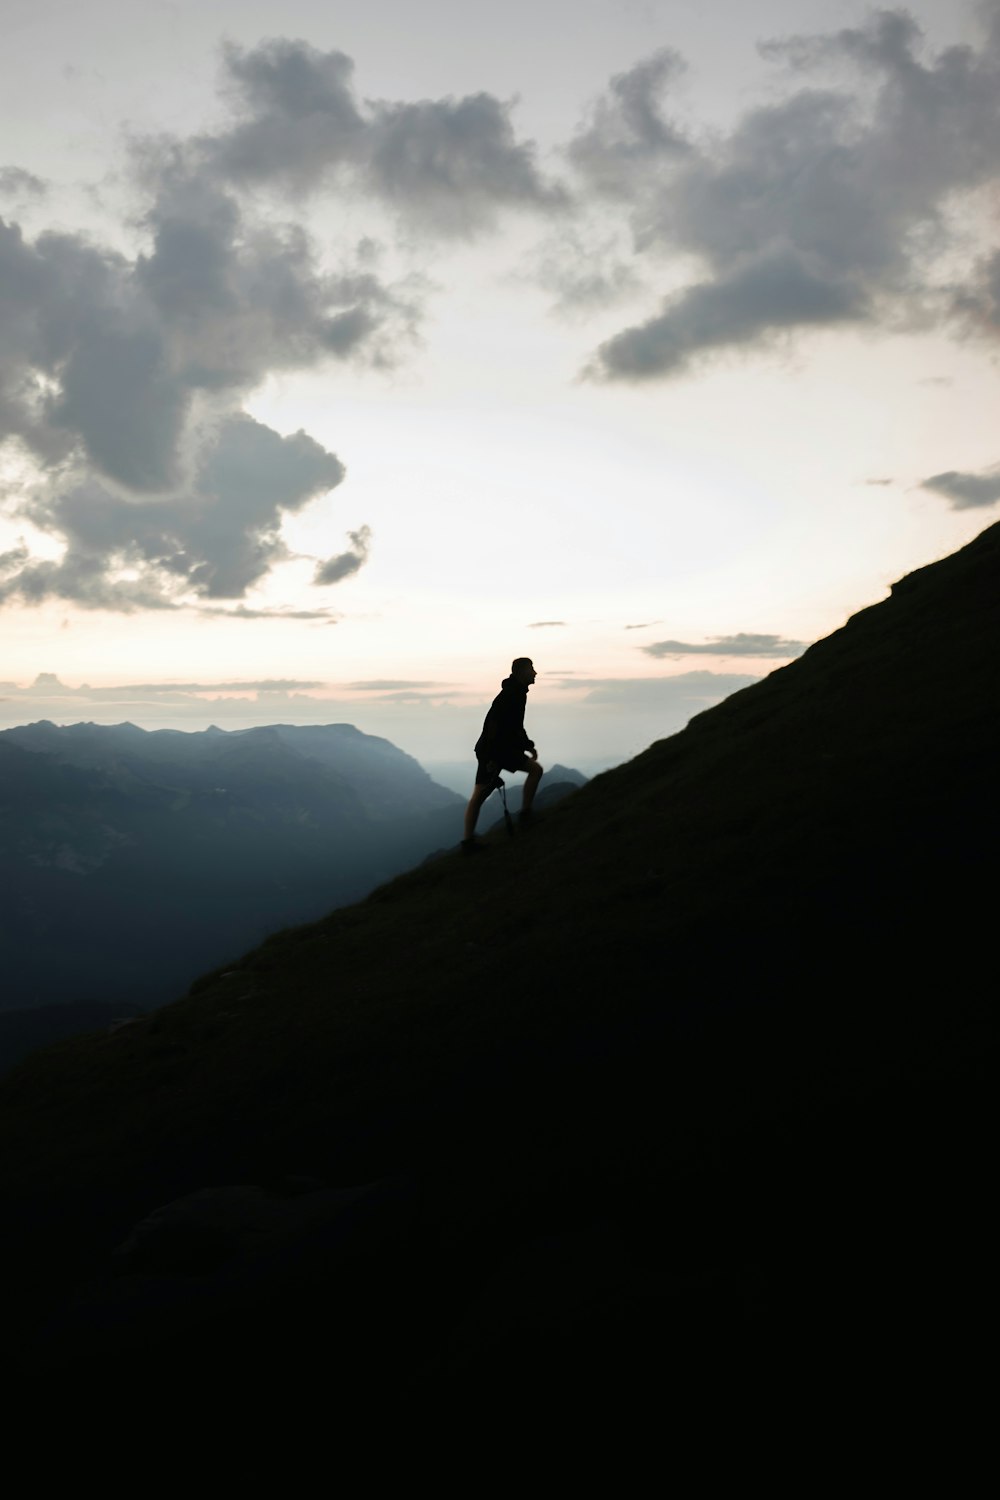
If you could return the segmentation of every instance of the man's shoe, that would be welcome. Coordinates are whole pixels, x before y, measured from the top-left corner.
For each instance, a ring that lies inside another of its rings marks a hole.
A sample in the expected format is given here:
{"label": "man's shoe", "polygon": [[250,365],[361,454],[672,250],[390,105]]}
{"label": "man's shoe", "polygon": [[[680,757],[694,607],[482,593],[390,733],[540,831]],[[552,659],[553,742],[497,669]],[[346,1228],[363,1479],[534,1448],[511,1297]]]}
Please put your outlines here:
{"label": "man's shoe", "polygon": [[538,821],[537,816],[533,808],[524,808],[519,812],[518,819],[519,825],[523,827],[529,826]]}
{"label": "man's shoe", "polygon": [[479,839],[475,837],[462,840],[460,846],[461,851],[465,855],[472,855],[487,852],[487,846]]}

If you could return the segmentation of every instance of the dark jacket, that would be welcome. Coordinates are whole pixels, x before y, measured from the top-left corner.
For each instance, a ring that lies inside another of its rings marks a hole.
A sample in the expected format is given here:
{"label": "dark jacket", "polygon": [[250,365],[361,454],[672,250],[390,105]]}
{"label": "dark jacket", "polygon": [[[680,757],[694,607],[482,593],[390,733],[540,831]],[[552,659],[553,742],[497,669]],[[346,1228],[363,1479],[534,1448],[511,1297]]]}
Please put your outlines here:
{"label": "dark jacket", "polygon": [[503,680],[500,693],[495,698],[486,716],[481,734],[475,745],[476,754],[481,760],[498,762],[502,765],[511,760],[519,760],[526,751],[534,750],[534,743],[529,739],[523,724],[528,688],[512,676]]}

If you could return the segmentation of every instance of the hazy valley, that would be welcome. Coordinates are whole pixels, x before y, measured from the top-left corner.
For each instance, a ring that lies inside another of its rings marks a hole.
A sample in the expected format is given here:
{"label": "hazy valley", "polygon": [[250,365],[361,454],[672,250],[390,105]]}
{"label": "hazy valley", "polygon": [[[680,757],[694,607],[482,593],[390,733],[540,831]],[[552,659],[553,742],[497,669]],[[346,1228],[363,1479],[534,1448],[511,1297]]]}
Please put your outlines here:
{"label": "hazy valley", "polygon": [[388,742],[346,725],[311,727],[276,726],[239,732],[146,732],[130,724],[57,726],[44,722],[0,733],[0,870],[7,895],[0,921],[5,963],[2,1011],[85,1002],[148,1008],[176,997],[203,970],[239,953],[277,928],[308,920],[353,899],[458,837],[463,799],[433,782],[416,762]]}

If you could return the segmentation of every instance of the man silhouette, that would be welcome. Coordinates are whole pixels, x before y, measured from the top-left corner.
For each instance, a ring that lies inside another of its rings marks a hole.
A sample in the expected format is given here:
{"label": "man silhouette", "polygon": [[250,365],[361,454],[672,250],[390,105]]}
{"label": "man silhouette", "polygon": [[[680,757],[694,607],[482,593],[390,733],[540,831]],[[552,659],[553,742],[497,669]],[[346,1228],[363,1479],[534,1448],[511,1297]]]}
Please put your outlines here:
{"label": "man silhouette", "polygon": [[536,748],[523,727],[527,693],[537,674],[530,659],[518,658],[513,661],[510,676],[505,679],[485,718],[481,735],[476,743],[477,767],[475,786],[466,810],[462,848],[465,853],[479,852],[483,846],[475,837],[475,827],[482,805],[497,785],[501,770],[526,773],[520,821],[526,825],[532,818],[532,802],[544,769],[538,763]]}

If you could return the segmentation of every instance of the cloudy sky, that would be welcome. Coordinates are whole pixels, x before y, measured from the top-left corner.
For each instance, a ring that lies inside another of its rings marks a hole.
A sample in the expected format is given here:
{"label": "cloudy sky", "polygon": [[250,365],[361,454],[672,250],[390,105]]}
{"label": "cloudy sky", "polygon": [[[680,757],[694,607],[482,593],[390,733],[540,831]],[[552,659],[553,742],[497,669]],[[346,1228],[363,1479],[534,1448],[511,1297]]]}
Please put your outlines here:
{"label": "cloudy sky", "polygon": [[382,0],[288,0],[279,8],[249,0],[2,0],[0,215],[0,726],[40,718],[184,726],[348,720],[430,761],[462,760],[512,655],[532,655],[539,670],[530,719],[543,758],[592,769],[632,754],[720,697],[792,658],[907,571],[955,550],[1000,515],[997,358],[1000,342],[1000,0],[921,0],[891,11],[843,0]]}

